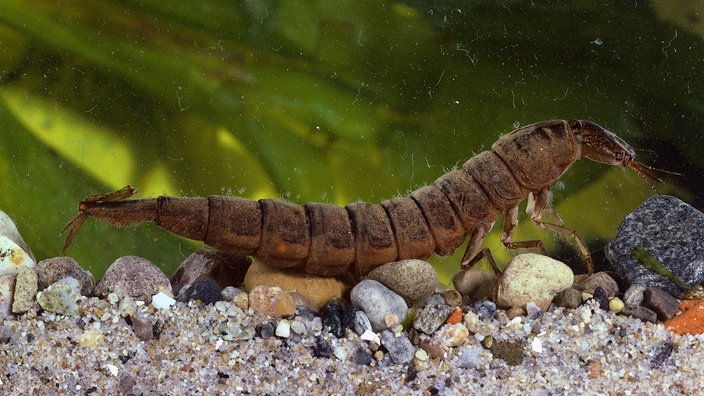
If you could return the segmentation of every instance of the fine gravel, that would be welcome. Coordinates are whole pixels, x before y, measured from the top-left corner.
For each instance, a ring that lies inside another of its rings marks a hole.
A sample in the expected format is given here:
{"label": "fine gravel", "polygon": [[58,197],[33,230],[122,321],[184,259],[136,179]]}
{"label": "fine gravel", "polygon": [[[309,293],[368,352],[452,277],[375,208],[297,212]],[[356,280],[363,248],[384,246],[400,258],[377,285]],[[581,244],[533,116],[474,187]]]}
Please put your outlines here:
{"label": "fine gravel", "polygon": [[[139,301],[119,301],[85,297],[80,300],[79,316],[67,316],[33,310],[20,316],[6,318],[0,329],[0,393],[4,395],[86,394],[183,395],[295,394],[308,395],[388,394],[401,395],[507,394],[526,395],[586,394],[622,395],[627,394],[660,394],[675,395],[700,394],[704,381],[703,336],[675,336],[662,326],[601,310],[592,301],[573,310],[558,308],[533,318],[484,319],[461,347],[445,348],[446,357],[434,359],[421,352],[408,364],[397,365],[380,349],[349,331],[340,339],[323,329],[320,318],[303,315],[295,318],[296,324],[288,337],[272,336],[264,339],[254,328],[268,321],[276,327],[277,320],[264,318],[225,301],[207,305],[194,302],[176,304],[162,311]],[[481,345],[489,336],[496,342],[509,341],[518,346],[518,362],[514,351],[511,365]],[[131,316],[154,324],[154,339],[137,338]],[[442,342],[442,331],[438,331],[433,339]]]}

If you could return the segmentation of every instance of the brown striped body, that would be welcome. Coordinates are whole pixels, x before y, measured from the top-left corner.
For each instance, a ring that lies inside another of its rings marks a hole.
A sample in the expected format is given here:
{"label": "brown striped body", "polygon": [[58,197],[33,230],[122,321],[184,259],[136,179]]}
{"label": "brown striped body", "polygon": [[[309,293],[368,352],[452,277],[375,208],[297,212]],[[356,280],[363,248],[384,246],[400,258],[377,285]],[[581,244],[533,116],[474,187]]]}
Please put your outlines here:
{"label": "brown striped body", "polygon": [[[546,121],[518,129],[498,140],[490,149],[471,158],[459,168],[440,177],[432,184],[412,192],[410,196],[384,200],[381,204],[355,203],[343,207],[322,203],[296,204],[276,199],[251,200],[227,196],[212,196],[205,198],[183,198],[164,196],[152,199],[135,200],[110,200],[110,193],[94,199],[88,198],[79,205],[80,214],[66,226],[73,226],[67,245],[87,215],[106,219],[114,224],[125,225],[151,220],[162,228],[191,239],[200,240],[213,247],[230,253],[254,256],[268,265],[283,268],[296,268],[307,273],[322,275],[336,275],[348,270],[360,276],[387,262],[410,258],[425,259],[433,253],[449,256],[468,236],[472,236],[465,258],[471,258],[477,254],[481,240],[501,214],[516,216],[516,206],[530,195],[529,214],[541,226],[540,217],[546,203],[550,184],[559,178],[573,162],[582,157],[643,171],[642,165],[634,161],[632,149],[616,136],[589,121]],[[508,242],[516,219],[509,219],[514,223],[505,227],[504,243]],[[121,199],[126,195],[124,189],[115,193]]]}

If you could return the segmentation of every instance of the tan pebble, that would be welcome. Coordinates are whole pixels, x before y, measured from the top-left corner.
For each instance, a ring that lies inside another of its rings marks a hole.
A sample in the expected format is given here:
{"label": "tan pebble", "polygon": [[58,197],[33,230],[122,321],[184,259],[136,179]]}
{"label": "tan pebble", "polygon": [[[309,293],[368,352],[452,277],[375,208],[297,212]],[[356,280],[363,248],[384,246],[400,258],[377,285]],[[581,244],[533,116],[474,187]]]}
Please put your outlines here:
{"label": "tan pebble", "polygon": [[425,350],[421,349],[418,349],[415,353],[415,358],[421,361],[424,361],[428,359],[428,354]]}
{"label": "tan pebble", "polygon": [[573,284],[574,276],[572,270],[566,265],[549,257],[532,253],[525,253],[514,257],[509,263],[503,273],[499,283],[496,304],[500,307],[525,307],[528,302],[533,302],[544,311],[548,309],[555,295]]}
{"label": "tan pebble", "polygon": [[603,368],[600,362],[592,362],[588,367],[588,374],[589,378],[594,379],[595,379],[601,376]]}
{"label": "tan pebble", "polygon": [[444,300],[446,305],[451,306],[458,306],[462,304],[462,295],[456,290],[447,290],[442,293],[442,296]]}
{"label": "tan pebble", "polygon": [[467,328],[463,325],[458,323],[454,325],[447,325],[442,328],[443,345],[446,347],[456,347],[464,344],[468,340],[469,332]]}
{"label": "tan pebble", "polygon": [[249,307],[249,297],[247,293],[240,293],[233,298],[232,303],[243,311],[246,311]]}
{"label": "tan pebble", "polygon": [[293,299],[289,294],[278,287],[260,286],[256,286],[249,294],[249,306],[256,312],[271,317],[282,317],[291,316],[295,314],[296,307]]}
{"label": "tan pebble", "polygon": [[470,332],[475,333],[476,333],[478,325],[480,321],[480,320],[477,314],[472,311],[470,311],[465,314],[464,319],[464,323],[466,327]]}
{"label": "tan pebble", "polygon": [[492,286],[496,277],[493,271],[476,268],[472,268],[467,270],[458,272],[453,276],[452,281],[454,287],[461,295],[470,297],[477,300],[488,298],[492,296]]}
{"label": "tan pebble", "polygon": [[430,357],[434,359],[441,359],[445,357],[446,352],[442,347],[437,341],[424,340],[420,342],[420,347],[427,352]]}
{"label": "tan pebble", "polygon": [[511,307],[506,313],[508,318],[511,319],[518,317],[525,316],[526,314],[526,310],[522,307]]}
{"label": "tan pebble", "polygon": [[390,314],[386,314],[384,317],[384,321],[386,325],[386,327],[390,329],[398,325],[399,324],[399,320],[398,315],[391,313]]}
{"label": "tan pebble", "polygon": [[245,276],[244,283],[246,291],[250,291],[259,286],[274,286],[279,287],[289,293],[298,293],[311,303],[311,308],[319,310],[329,301],[336,298],[341,298],[350,286],[336,278],[318,276],[292,271],[281,270],[274,268],[270,268],[256,260],[252,263]]}
{"label": "tan pebble", "polygon": [[623,301],[619,298],[615,297],[609,300],[609,310],[614,313],[618,313],[622,311],[625,305]]}
{"label": "tan pebble", "polygon": [[373,356],[375,360],[380,361],[383,359],[384,355],[384,354],[381,350],[377,350],[374,354]]}
{"label": "tan pebble", "polygon": [[99,344],[104,339],[102,331],[100,330],[89,329],[84,331],[83,333],[73,338],[73,340],[77,343],[82,347],[86,348],[87,347],[93,347]]}

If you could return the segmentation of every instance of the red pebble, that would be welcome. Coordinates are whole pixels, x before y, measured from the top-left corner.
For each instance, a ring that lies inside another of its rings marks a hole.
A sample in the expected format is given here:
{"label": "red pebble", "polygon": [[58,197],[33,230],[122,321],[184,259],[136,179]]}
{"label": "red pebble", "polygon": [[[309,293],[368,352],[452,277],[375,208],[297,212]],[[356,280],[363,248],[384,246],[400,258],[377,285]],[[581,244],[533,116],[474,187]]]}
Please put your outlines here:
{"label": "red pebble", "polygon": [[665,327],[673,333],[678,334],[700,334],[704,333],[704,300],[686,300],[681,303],[680,310],[682,313],[664,322]]}
{"label": "red pebble", "polygon": [[447,322],[448,324],[453,325],[459,323],[462,319],[462,310],[460,307],[456,307],[452,314],[448,317]]}

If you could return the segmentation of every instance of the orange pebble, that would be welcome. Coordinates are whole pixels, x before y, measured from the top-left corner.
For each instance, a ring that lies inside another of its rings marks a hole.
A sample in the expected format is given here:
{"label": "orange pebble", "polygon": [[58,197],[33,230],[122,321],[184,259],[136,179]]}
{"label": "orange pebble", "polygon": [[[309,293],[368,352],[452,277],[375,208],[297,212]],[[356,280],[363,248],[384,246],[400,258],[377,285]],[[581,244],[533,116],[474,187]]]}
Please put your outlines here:
{"label": "orange pebble", "polygon": [[455,309],[450,315],[447,320],[447,324],[453,325],[459,323],[462,319],[462,310],[460,307],[456,307]]}
{"label": "orange pebble", "polygon": [[684,300],[681,304],[679,309],[682,313],[664,322],[665,327],[673,333],[678,334],[700,334],[704,333],[704,300]]}

